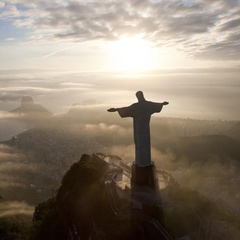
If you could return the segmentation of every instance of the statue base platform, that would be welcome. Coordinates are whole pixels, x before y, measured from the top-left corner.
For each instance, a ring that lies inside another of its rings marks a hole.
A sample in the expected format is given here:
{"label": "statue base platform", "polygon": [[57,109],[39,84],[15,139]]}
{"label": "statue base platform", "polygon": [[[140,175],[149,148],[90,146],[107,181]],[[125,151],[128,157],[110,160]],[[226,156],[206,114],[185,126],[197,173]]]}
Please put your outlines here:
{"label": "statue base platform", "polygon": [[145,167],[139,167],[134,164],[132,165],[131,172],[131,187],[133,187],[136,185],[144,187],[148,187],[152,189],[159,190],[159,186],[157,177],[156,170],[154,163],[152,165]]}
{"label": "statue base platform", "polygon": [[161,202],[159,186],[158,180],[156,172],[155,165],[153,164],[149,166],[145,167],[139,167],[134,164],[133,163],[131,170],[131,192],[132,206],[132,210],[137,209],[141,210],[148,215],[156,219],[160,219],[161,217]]}

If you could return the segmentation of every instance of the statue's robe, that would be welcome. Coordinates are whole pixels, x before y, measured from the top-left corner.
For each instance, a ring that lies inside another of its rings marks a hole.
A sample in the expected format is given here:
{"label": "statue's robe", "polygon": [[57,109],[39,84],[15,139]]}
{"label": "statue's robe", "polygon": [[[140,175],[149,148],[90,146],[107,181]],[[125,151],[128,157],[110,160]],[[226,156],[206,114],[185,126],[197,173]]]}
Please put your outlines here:
{"label": "statue's robe", "polygon": [[121,108],[118,108],[118,112],[119,114],[122,118],[127,117],[132,117],[133,119],[134,131],[135,153],[135,161],[137,166],[140,167],[145,167],[151,165],[151,154],[150,131],[150,126],[149,126],[151,115],[154,113],[160,112],[162,109],[163,105],[162,103],[158,103],[147,101],[142,101],[135,103],[130,106]]}

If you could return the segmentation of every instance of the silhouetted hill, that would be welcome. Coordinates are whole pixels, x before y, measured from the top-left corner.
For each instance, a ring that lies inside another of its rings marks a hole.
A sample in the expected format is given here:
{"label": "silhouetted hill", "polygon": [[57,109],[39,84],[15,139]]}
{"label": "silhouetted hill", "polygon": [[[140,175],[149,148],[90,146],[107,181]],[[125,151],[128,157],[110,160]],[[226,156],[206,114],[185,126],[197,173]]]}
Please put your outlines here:
{"label": "silhouetted hill", "polygon": [[[81,160],[73,164],[69,170],[64,176],[62,180],[62,184],[58,191],[56,198],[37,206],[35,211],[33,220],[38,228],[37,234],[35,239],[57,239],[66,239],[73,236],[77,239],[124,239],[123,234],[127,235],[129,231],[124,233],[122,230],[126,224],[129,228],[129,223],[126,219],[120,220],[114,217],[107,197],[103,182],[101,179],[106,173],[107,167],[107,163],[88,155],[84,154],[81,158]],[[51,236],[48,235],[50,231]],[[61,236],[59,233],[61,230]],[[54,232],[56,235],[52,235]]]}
{"label": "silhouetted hill", "polygon": [[[58,187],[63,175],[72,163],[78,160],[80,155],[84,152],[90,153],[98,151],[104,147],[93,138],[78,133],[70,132],[66,129],[52,128],[33,128],[20,134],[8,141],[4,142],[0,149],[1,154],[0,173],[0,177],[2,184],[0,184],[0,193],[8,199],[21,201],[25,201],[35,205],[47,197],[51,196],[52,191]],[[1,173],[1,168],[6,169]],[[10,163],[6,167],[6,162]]]}
{"label": "silhouetted hill", "polygon": [[107,111],[106,106],[98,105],[92,105],[78,104],[74,104],[64,116],[65,120],[71,122],[71,123],[77,121],[81,124],[97,124],[102,123],[109,124],[113,124],[112,121],[115,121],[114,125],[119,123],[119,118],[116,113],[114,117],[114,115],[110,115]]}
{"label": "silhouetted hill", "polygon": [[[151,127],[152,137],[161,138],[175,136],[181,136],[185,137],[189,136],[210,135],[222,135],[232,127],[237,122],[231,121],[225,121],[217,120],[219,121],[203,120],[192,119],[186,118],[187,119],[173,118],[160,118],[156,113],[151,119]],[[112,113],[107,112],[107,107],[100,105],[94,105],[74,104],[70,109],[65,115],[66,120],[71,122],[78,121],[79,123],[96,124],[103,123],[109,125],[118,125],[122,127],[126,128],[130,127],[132,130],[132,119],[130,118],[121,119],[118,113],[110,114]],[[160,133],[156,136],[154,136],[155,133]]]}
{"label": "silhouetted hill", "polygon": [[[36,114],[42,117],[48,117],[52,116],[52,113],[45,108],[39,104],[35,104],[32,98],[33,97],[27,96],[23,96],[22,99],[20,107],[17,108],[11,111],[11,112],[16,113],[30,115],[34,115]],[[34,117],[36,117],[35,115]]]}
{"label": "silhouetted hill", "polygon": [[229,129],[226,134],[230,136],[235,139],[239,140],[240,142],[240,122],[238,122]]}
{"label": "silhouetted hill", "polygon": [[176,155],[176,159],[186,158],[190,162],[199,161],[205,164],[210,158],[215,156],[219,157],[219,160],[227,164],[226,160],[231,158],[236,160],[240,162],[240,142],[228,136],[222,135],[206,135],[204,136],[182,137],[177,138],[173,138],[163,141],[156,147],[162,151],[170,150]]}
{"label": "silhouetted hill", "polygon": [[35,157],[35,161],[40,160],[41,162],[52,163],[59,163],[57,164],[65,163],[70,164],[78,159],[80,153],[82,155],[82,151],[93,152],[97,151],[102,145],[94,139],[90,137],[84,135],[80,133],[76,133],[72,132],[67,129],[61,128],[42,127],[40,128],[33,128],[26,131],[18,135],[14,138],[6,142],[11,146],[15,147],[24,151],[33,153]]}
{"label": "silhouetted hill", "polygon": [[220,135],[215,135],[211,136],[202,136],[188,137],[172,138],[165,141],[159,142],[156,147],[160,152],[159,160],[155,161],[158,166],[171,172],[182,186],[186,186],[192,189],[196,189],[200,193],[210,199],[222,209],[224,209],[240,217],[240,208],[238,207],[239,197],[239,191],[238,187],[240,183],[239,173],[240,169],[240,142],[228,136]]}
{"label": "silhouetted hill", "polygon": [[9,112],[4,112],[2,113],[6,115],[6,117],[0,119],[0,141],[4,141],[8,140],[14,136],[26,130],[44,123],[45,121],[49,121],[53,114],[45,108],[39,104],[35,104],[33,101],[32,97],[28,96],[24,96],[22,99],[21,104],[19,107]]}
{"label": "silhouetted hill", "polygon": [[[128,190],[129,203],[125,195],[124,201],[118,202],[118,205],[124,205],[123,209],[127,212],[119,217],[112,212],[111,203],[107,197],[107,193],[102,180],[108,172],[108,164],[100,160],[95,157],[84,154],[79,161],[73,164],[63,177],[61,186],[58,191],[56,196],[40,204],[36,207],[33,219],[33,224],[34,228],[33,235],[35,240],[42,239],[48,240],[53,239],[90,239],[95,240],[99,239],[108,240],[112,239],[119,240],[133,240],[141,239],[143,240],[162,239],[156,230],[157,222],[147,215],[140,209],[130,210],[131,195]],[[161,218],[164,225],[174,240],[184,236],[187,239],[199,239],[199,232],[203,231],[205,228],[213,240],[223,240],[227,238],[233,240],[237,240],[239,235],[240,221],[233,215],[221,210],[212,202],[195,191],[180,187],[177,183],[174,187],[168,189],[168,202],[163,207]],[[218,227],[223,225],[227,226],[223,230]],[[136,222],[131,222],[134,215]],[[201,239],[207,239],[203,234]],[[233,229],[233,232],[229,232],[228,229]],[[210,227],[212,222],[213,228]]]}

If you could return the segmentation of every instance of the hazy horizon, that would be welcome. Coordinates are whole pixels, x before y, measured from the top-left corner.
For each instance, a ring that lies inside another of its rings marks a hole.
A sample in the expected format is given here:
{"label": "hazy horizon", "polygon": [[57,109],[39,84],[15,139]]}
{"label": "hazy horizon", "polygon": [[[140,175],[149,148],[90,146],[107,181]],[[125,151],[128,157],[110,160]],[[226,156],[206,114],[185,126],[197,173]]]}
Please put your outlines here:
{"label": "hazy horizon", "polygon": [[104,112],[109,107],[121,107],[130,105],[136,101],[135,92],[139,90],[143,91],[147,100],[158,102],[169,101],[170,103],[158,116],[164,117],[183,118],[188,118],[204,120],[240,120],[239,109],[240,96],[239,91],[240,83],[237,76],[238,68],[235,69],[179,69],[156,71],[137,73],[107,73],[87,72],[83,73],[79,72],[59,72],[43,70],[29,71],[25,70],[20,73],[18,71],[14,73],[4,71],[0,71],[0,81],[1,85],[0,106],[0,111],[8,111],[18,107],[21,103],[21,98],[25,95],[29,95],[33,97],[35,103],[40,104],[55,114],[67,113],[73,104],[80,104],[97,108],[102,107]]}
{"label": "hazy horizon", "polygon": [[135,92],[141,89],[145,94],[147,100],[159,102],[169,101],[170,105],[163,110],[160,116],[217,120],[239,120],[240,84],[239,78],[240,68],[239,32],[240,28],[240,2],[236,0],[227,1],[223,0],[208,1],[204,0],[158,0],[138,1],[134,0],[126,1],[108,0],[99,2],[78,0],[68,1],[61,0],[45,1],[12,0],[8,1],[0,1],[0,52],[0,111],[9,110],[18,106],[21,96],[26,95],[32,96],[35,102],[41,104],[54,113],[65,113],[72,104],[85,102],[119,107],[129,105],[136,101]]}

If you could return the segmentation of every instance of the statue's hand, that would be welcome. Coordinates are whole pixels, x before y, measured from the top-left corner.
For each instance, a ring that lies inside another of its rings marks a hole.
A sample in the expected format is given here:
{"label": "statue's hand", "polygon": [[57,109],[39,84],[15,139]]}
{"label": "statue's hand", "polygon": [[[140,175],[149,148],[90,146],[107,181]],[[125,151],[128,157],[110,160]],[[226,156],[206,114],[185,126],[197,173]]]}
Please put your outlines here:
{"label": "statue's hand", "polygon": [[165,101],[164,100],[163,105],[168,105],[170,103]]}
{"label": "statue's hand", "polygon": [[110,112],[116,112],[118,110],[115,108],[111,108],[106,111]]}

